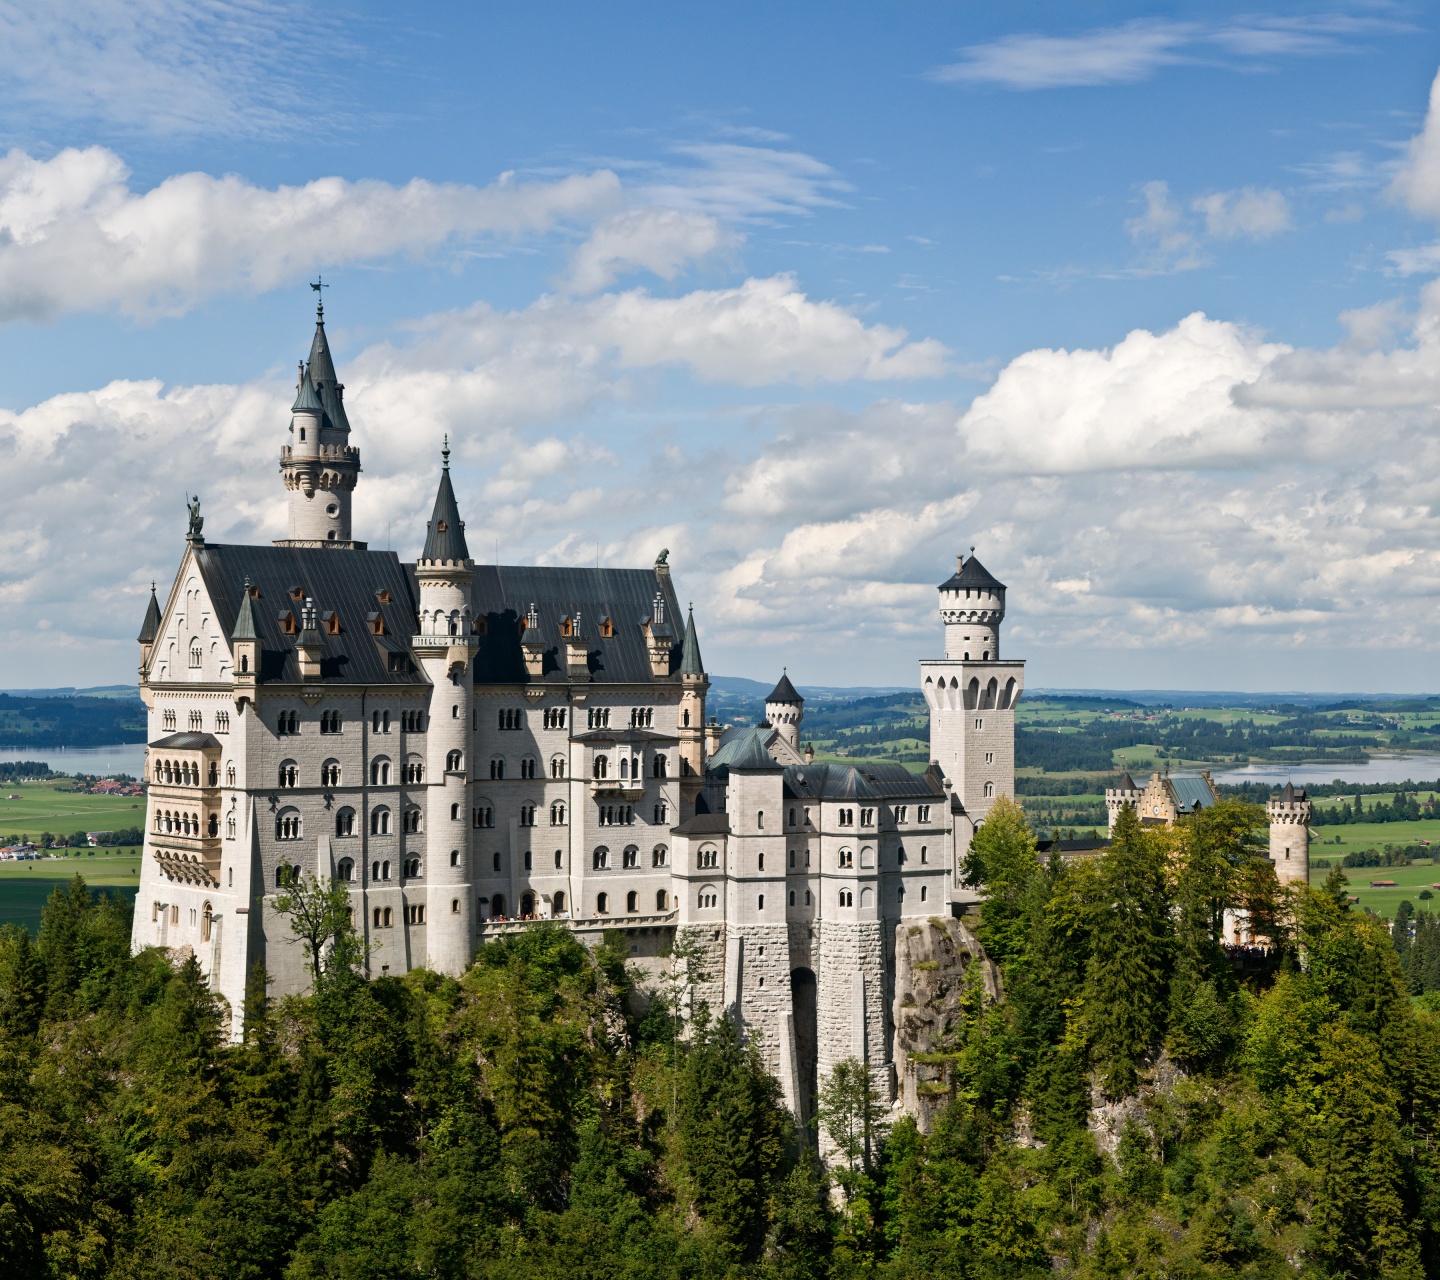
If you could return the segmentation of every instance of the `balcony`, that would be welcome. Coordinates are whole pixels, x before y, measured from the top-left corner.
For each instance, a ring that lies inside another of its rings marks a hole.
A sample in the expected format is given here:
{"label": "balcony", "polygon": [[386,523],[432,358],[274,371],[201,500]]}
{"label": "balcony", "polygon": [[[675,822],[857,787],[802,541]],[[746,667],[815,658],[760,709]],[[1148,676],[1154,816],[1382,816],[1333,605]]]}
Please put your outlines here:
{"label": "balcony", "polygon": [[589,780],[590,793],[594,797],[604,797],[627,800],[637,799],[643,795],[646,780],[642,778],[593,778]]}
{"label": "balcony", "polygon": [[[176,848],[158,848],[151,851],[162,872],[171,880],[207,888],[220,888],[218,873],[221,863],[219,839],[204,838],[203,844],[214,846],[213,850],[198,851]],[[186,841],[185,844],[198,844],[202,841]]]}

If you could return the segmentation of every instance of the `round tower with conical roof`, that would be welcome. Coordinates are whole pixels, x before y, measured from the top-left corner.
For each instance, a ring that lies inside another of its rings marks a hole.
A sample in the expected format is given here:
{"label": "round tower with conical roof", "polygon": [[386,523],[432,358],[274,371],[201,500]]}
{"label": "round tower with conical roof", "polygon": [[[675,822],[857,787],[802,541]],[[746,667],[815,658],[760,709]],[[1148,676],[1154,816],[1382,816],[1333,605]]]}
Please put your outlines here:
{"label": "round tower with conical roof", "polygon": [[448,438],[442,452],[442,472],[425,544],[415,570],[419,588],[419,631],[411,640],[415,661],[432,686],[428,723],[424,725],[426,805],[425,876],[426,964],[436,971],[457,976],[467,968],[473,951],[473,904],[470,832],[471,739],[473,690],[469,669],[477,644],[472,625],[471,589],[475,574],[449,473]]}
{"label": "round tower with conical roof", "polygon": [[782,673],[782,677],[765,701],[765,716],[767,721],[798,754],[800,749],[800,726],[803,719],[803,700],[789,680],[788,671]]}
{"label": "round tower with conical roof", "polygon": [[343,385],[338,382],[324,327],[323,305],[317,304],[316,328],[308,362],[300,367],[290,429],[290,442],[281,449],[280,469],[289,497],[288,536],[276,545],[352,547],[351,499],[360,471],[359,450],[348,443],[350,430],[343,402]]}
{"label": "round tower with conical roof", "polygon": [[972,550],[971,557],[957,556],[957,572],[940,587],[940,611],[945,627],[946,658],[967,661],[998,661],[1000,657],[1000,627],[1005,615],[1005,587],[986,570],[975,557]]}

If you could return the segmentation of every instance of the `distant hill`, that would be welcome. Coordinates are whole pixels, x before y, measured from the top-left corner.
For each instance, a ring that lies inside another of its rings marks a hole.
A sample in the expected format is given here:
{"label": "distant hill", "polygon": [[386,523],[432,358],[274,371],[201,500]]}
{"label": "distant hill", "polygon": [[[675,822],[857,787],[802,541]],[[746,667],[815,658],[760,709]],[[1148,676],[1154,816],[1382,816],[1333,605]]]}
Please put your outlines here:
{"label": "distant hill", "polygon": [[140,701],[140,696],[136,685],[111,685],[86,688],[64,687],[41,689],[18,689],[0,690],[0,695],[27,698],[70,698],[77,697],[107,699],[126,699]]}
{"label": "distant hill", "polygon": [[146,710],[137,693],[133,698],[87,691],[83,696],[57,690],[43,693],[0,693],[0,748],[86,747],[145,742]]}

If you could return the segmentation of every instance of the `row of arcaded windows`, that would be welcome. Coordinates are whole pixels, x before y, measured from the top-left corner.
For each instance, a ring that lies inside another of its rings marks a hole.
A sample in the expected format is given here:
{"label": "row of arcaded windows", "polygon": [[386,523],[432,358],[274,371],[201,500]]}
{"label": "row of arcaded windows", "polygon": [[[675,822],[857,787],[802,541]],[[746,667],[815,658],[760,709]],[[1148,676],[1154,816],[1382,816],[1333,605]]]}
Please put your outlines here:
{"label": "row of arcaded windows", "polygon": [[[616,866],[608,846],[596,846],[592,854],[592,868],[596,870],[606,870]],[[635,869],[640,866],[641,854],[638,846],[632,844],[624,847],[620,854],[619,868],[624,869]],[[666,845],[655,845],[650,854],[650,865],[653,869],[668,866],[668,851]]]}

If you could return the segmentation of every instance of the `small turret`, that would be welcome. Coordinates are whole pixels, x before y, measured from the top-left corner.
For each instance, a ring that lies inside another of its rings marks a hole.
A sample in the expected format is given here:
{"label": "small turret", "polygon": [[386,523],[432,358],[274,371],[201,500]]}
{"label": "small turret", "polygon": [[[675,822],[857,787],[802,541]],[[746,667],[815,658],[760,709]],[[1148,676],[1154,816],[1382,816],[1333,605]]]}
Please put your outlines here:
{"label": "small turret", "polygon": [[152,582],[151,594],[142,627],[137,639],[141,647],[140,675],[142,682],[148,674],[151,657],[161,624],[161,614],[156,593],[155,583]]}
{"label": "small turret", "polygon": [[657,590],[652,601],[652,609],[649,618],[642,621],[642,628],[645,633],[652,678],[659,679],[667,677],[671,669],[671,656],[674,639],[673,632],[667,620],[665,600],[662,592]]}
{"label": "small turret", "polygon": [[[709,687],[700,650],[692,604],[689,610],[682,644],[679,671],[681,690],[680,703],[679,748],[682,776],[695,779],[698,790],[698,780],[703,778],[705,765],[705,697]],[[688,799],[693,802],[693,795],[687,795],[687,788],[682,783],[682,804]]]}
{"label": "small turret", "polygon": [[1269,819],[1269,855],[1274,866],[1277,879],[1282,883],[1307,883],[1309,874],[1308,850],[1309,840],[1308,826],[1312,815],[1312,806],[1304,790],[1287,781],[1279,794],[1267,802],[1267,815]]}
{"label": "small turret", "polygon": [[958,556],[956,573],[939,587],[941,617],[945,624],[946,658],[969,661],[998,661],[1000,657],[999,629],[1005,613],[1005,586],[992,576],[974,555],[972,547],[970,557]]}
{"label": "small turret", "polygon": [[263,648],[253,606],[254,590],[248,576],[244,582],[242,597],[231,634],[234,682],[237,692],[237,702],[253,695],[261,668]]}
{"label": "small turret", "polygon": [[765,719],[798,754],[800,748],[799,741],[804,701],[789,680],[788,672],[783,672],[780,680],[765,700]]}
{"label": "small turret", "polygon": [[1121,809],[1128,805],[1137,809],[1144,790],[1138,787],[1129,773],[1125,771],[1121,775],[1114,788],[1106,788],[1105,793],[1109,831],[1113,831]]}
{"label": "small turret", "polygon": [[316,607],[313,599],[307,597],[301,611],[301,628],[296,648],[301,677],[304,681],[320,680],[322,676],[322,664],[325,652],[325,641],[320,629]]}

